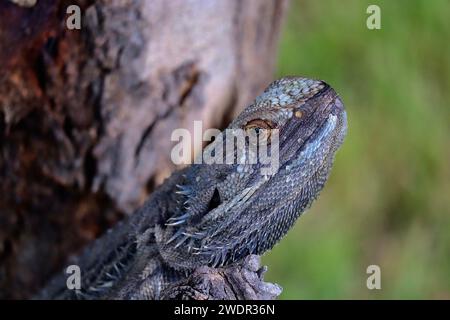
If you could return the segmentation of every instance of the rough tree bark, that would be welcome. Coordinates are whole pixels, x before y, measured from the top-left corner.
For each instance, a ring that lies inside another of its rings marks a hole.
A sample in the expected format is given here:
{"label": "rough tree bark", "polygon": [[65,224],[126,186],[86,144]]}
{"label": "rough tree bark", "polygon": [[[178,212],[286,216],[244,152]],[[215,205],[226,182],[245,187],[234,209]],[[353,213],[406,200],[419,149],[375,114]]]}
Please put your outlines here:
{"label": "rough tree bark", "polygon": [[[149,1],[139,0],[64,1],[38,0],[27,7],[0,0],[0,164],[0,298],[27,298],[43,285],[50,275],[59,270],[68,256],[75,253],[122,217],[137,208],[157,185],[175,169],[170,159],[171,142],[170,135],[174,128],[191,128],[194,120],[202,120],[204,128],[213,127],[222,128],[238,111],[252,100],[271,80],[278,35],[286,1],[268,0],[220,0],[216,1],[202,0]],[[82,8],[82,30],[69,30],[65,27],[66,7],[73,3]],[[168,294],[176,295],[177,289]]]}

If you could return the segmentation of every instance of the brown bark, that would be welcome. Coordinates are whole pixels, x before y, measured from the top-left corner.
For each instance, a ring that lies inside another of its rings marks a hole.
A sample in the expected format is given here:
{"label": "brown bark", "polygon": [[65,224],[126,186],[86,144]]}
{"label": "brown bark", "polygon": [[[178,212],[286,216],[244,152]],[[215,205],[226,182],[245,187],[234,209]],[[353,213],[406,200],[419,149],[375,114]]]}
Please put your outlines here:
{"label": "brown bark", "polygon": [[[286,1],[261,0],[183,1],[143,0],[61,1],[39,0],[31,8],[21,7],[4,0],[0,0],[0,169],[0,298],[27,298],[47,280],[50,275],[60,268],[65,259],[125,215],[137,208],[157,185],[176,168],[170,160],[171,141],[169,136],[174,128],[191,128],[194,120],[203,120],[203,126],[221,128],[271,81],[278,35]],[[69,30],[65,27],[66,7],[75,2],[82,8],[82,30]]]}
{"label": "brown bark", "polygon": [[226,268],[212,268],[203,266],[195,270],[195,272],[186,279],[164,290],[162,294],[162,299],[193,300],[273,300],[281,293],[282,289],[278,285],[264,282],[263,277],[267,267],[260,267],[259,257],[255,255],[251,255],[246,258],[242,264],[230,266]]}

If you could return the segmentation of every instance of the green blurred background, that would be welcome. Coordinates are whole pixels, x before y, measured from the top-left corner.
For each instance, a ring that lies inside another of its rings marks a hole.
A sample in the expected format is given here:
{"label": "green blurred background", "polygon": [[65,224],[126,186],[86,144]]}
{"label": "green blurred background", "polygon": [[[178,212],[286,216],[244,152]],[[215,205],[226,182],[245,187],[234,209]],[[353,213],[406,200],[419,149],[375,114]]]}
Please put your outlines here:
{"label": "green blurred background", "polygon": [[[392,1],[292,0],[280,43],[277,76],[300,75],[324,80],[333,86],[343,99],[348,113],[349,129],[347,138],[337,155],[332,174],[319,199],[279,244],[263,257],[263,263],[270,267],[265,279],[277,283],[284,288],[281,299],[332,299],[363,298],[373,299],[436,298],[450,298],[450,38],[450,0]],[[366,286],[366,269],[371,263],[381,267],[381,290],[368,290]],[[366,26],[367,6],[375,3],[381,7],[381,30],[368,30]]]}

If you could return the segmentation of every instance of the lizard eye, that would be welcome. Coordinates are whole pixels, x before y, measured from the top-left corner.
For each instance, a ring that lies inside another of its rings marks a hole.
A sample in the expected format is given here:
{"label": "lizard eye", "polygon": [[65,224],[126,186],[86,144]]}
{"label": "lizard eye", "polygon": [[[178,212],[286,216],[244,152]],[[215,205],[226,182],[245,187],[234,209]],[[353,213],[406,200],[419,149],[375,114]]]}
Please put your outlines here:
{"label": "lizard eye", "polygon": [[269,141],[271,135],[271,131],[274,127],[274,126],[271,122],[260,119],[256,119],[250,121],[246,124],[244,128],[247,134],[250,135],[254,135],[258,138],[259,142]]}

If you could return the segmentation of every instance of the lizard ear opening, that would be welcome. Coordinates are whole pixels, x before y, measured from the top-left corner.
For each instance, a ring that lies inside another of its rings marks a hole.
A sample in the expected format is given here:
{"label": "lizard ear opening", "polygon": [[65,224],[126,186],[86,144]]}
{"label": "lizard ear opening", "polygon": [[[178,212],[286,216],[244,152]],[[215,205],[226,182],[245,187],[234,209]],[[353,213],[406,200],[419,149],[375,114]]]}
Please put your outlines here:
{"label": "lizard ear opening", "polygon": [[215,188],[215,189],[212,196],[208,206],[208,212],[212,211],[213,210],[218,207],[221,203],[221,201],[219,192],[217,188]]}

